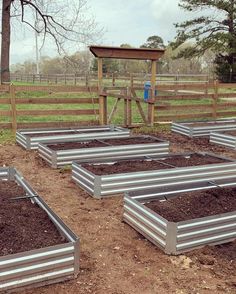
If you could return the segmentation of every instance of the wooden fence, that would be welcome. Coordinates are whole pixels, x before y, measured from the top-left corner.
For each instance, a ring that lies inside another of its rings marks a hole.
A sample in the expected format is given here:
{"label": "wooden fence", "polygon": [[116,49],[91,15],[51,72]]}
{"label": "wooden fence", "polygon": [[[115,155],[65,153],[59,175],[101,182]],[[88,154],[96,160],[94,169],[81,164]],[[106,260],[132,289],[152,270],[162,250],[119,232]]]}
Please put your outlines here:
{"label": "wooden fence", "polygon": [[[174,85],[172,89],[172,95],[159,95],[155,97],[154,106],[154,110],[155,114],[154,119],[154,123],[158,122],[169,121],[204,119],[218,119],[220,118],[236,116],[236,84],[220,84],[217,82],[212,83],[194,84],[189,85],[183,84]],[[170,90],[170,89],[163,86],[158,89],[165,91]]]}
{"label": "wooden fence", "polygon": [[[74,126],[80,124],[99,124],[117,123],[129,127],[139,125],[153,125],[160,122],[166,122],[182,120],[190,120],[213,119],[228,117],[236,117],[236,84],[220,84],[217,82],[211,83],[205,82],[203,83],[185,83],[156,85],[157,94],[154,99],[148,99],[148,101],[144,101],[143,96],[144,87],[134,83],[129,87],[106,87],[99,93],[96,87],[66,86],[0,86],[0,93],[0,128],[14,128],[39,127]],[[118,123],[115,116],[119,118]]]}
{"label": "wooden fence", "polygon": [[[54,127],[58,126],[62,127],[69,126],[74,126],[80,124],[87,124],[98,123],[99,113],[99,99],[97,95],[97,88],[56,86],[17,86],[11,85],[0,87],[0,92],[5,93],[0,96],[0,128],[12,128],[14,131],[18,128],[50,127]],[[40,118],[38,122],[36,118]]]}
{"label": "wooden fence", "polygon": [[[157,94],[154,99],[150,99],[145,103],[143,99],[143,88],[136,84],[126,88],[122,87],[107,87],[100,96],[100,100],[103,100],[100,115],[102,113],[103,123],[111,122],[118,109],[118,105],[123,101],[123,124],[126,126],[134,126],[133,118],[135,114],[132,110],[135,103],[137,106],[136,111],[139,112],[141,118],[140,123],[147,125],[154,125],[155,123],[176,121],[181,120],[190,120],[213,119],[228,117],[236,117],[236,84],[220,84],[217,82],[211,83],[205,82],[189,84],[191,83],[180,84],[158,85],[156,88]],[[107,105],[107,98],[115,100],[114,101],[112,110],[108,114]]]}
{"label": "wooden fence", "polygon": [[[87,86],[85,87],[96,85],[98,80],[97,77],[97,73],[88,73],[87,75],[67,74],[15,74],[11,73],[11,81],[17,82],[37,84],[72,85]],[[138,74],[133,73],[131,74],[122,75],[118,73],[107,73],[103,75],[103,82],[108,86],[122,86],[129,85],[134,82],[139,84],[143,84],[151,79],[150,74],[144,74],[146,73]],[[156,77],[158,83],[200,83],[209,81],[209,76],[204,74],[157,74]]]}

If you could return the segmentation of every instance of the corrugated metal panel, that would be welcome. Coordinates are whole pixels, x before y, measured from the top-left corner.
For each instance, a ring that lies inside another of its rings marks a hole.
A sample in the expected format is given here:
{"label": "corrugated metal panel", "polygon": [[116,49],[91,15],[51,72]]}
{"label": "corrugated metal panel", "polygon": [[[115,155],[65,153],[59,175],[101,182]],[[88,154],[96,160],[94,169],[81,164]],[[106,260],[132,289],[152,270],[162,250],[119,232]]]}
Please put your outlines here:
{"label": "corrugated metal panel", "polygon": [[216,243],[219,244],[228,242],[236,238],[236,211],[231,213],[225,213],[220,215],[216,215],[212,217],[198,218],[200,219],[177,223],[177,238],[176,251],[180,253],[183,251],[191,250],[197,247]]}
{"label": "corrugated metal panel", "polygon": [[9,168],[0,168],[0,179],[3,180],[7,180],[9,177]]}
{"label": "corrugated metal panel", "polygon": [[95,178],[96,178],[93,174],[89,172],[85,169],[74,163],[72,165],[72,179],[79,185],[84,189],[90,194],[93,194],[94,189],[95,185]]}
{"label": "corrugated metal panel", "polygon": [[144,144],[116,145],[101,147],[75,149],[61,150],[53,150],[48,147],[47,144],[39,144],[39,156],[45,160],[54,168],[60,167],[64,165],[72,164],[72,161],[82,160],[86,160],[92,162],[93,160],[97,161],[99,158],[100,160],[109,159],[114,160],[115,158],[124,159],[128,159],[139,156],[156,156],[154,155],[164,156],[169,153],[169,142],[165,142],[156,138],[149,136],[139,136],[136,138],[153,138],[158,142]]}
{"label": "corrugated metal panel", "polygon": [[79,239],[61,220],[47,205],[36,193],[16,170],[12,168],[8,169],[0,169],[0,174],[8,170],[8,178],[12,178],[13,175],[16,182],[23,187],[23,188],[29,196],[38,196],[31,199],[35,202],[44,210],[60,232],[68,241],[67,243],[24,252],[0,257],[0,292],[3,291],[16,289],[21,289],[25,287],[31,287],[49,284],[69,279],[77,276],[79,269]]}
{"label": "corrugated metal panel", "polygon": [[[211,132],[218,131],[236,130],[236,120],[232,119],[227,120],[223,119],[225,120],[202,121],[182,122],[176,123],[172,123],[172,126],[171,131],[179,133],[185,135],[189,137],[194,137],[209,136]],[[201,124],[202,122],[203,126],[193,126],[194,123]],[[225,123],[225,125],[213,125],[216,123]],[[206,125],[207,121],[209,123],[207,127]]]}
{"label": "corrugated metal panel", "polygon": [[0,290],[6,290],[25,285],[31,284],[37,282],[42,279],[42,274],[45,279],[54,279],[57,275],[59,271],[65,276],[69,275],[73,276],[75,268],[74,269],[75,257],[74,253],[75,249],[71,242],[68,244],[63,244],[63,246],[56,246],[45,248],[38,253],[37,250],[23,253],[18,255],[13,255],[9,256],[7,260],[3,260],[0,257]]}
{"label": "corrugated metal panel", "polygon": [[[122,193],[126,191],[134,191],[155,188],[173,186],[183,184],[203,182],[207,180],[217,180],[235,177],[236,169],[236,162],[226,160],[226,163],[215,164],[168,169],[137,172],[97,176],[93,174],[84,168],[79,163],[73,162],[72,169],[73,178],[82,188],[89,186],[89,194],[97,198],[101,197],[105,197],[109,195]],[[90,178],[94,178],[94,181],[88,180],[89,179],[82,174],[86,171]],[[144,157],[138,157],[135,159],[147,159]],[[176,156],[174,155],[168,155],[167,157]]]}
{"label": "corrugated metal panel", "polygon": [[22,146],[23,148],[27,149],[27,143],[25,137],[18,133],[16,133],[16,142]]}
{"label": "corrugated metal panel", "polygon": [[[102,139],[111,138],[120,138],[129,137],[130,133],[130,130],[121,127],[110,125],[106,126],[96,126],[76,128],[69,128],[55,129],[51,128],[41,129],[34,129],[18,130],[16,133],[16,142],[22,146],[27,149],[38,149],[38,143],[52,143],[61,142],[76,141],[80,139],[94,139],[98,138]],[[64,132],[64,135],[56,135],[54,134],[50,136],[51,133]],[[29,136],[32,134],[37,134],[40,136],[33,137]],[[75,131],[79,133],[73,134],[69,134]],[[47,136],[44,135],[47,134]]]}
{"label": "corrugated metal panel", "polygon": [[231,135],[226,134],[218,132],[212,132],[210,135],[210,143],[213,143],[224,146],[234,149],[236,149],[236,137],[235,137]]}
{"label": "corrugated metal panel", "polygon": [[172,123],[171,130],[172,131],[186,136],[191,137],[192,137],[192,133],[190,128],[185,126],[183,125],[185,124]]}
{"label": "corrugated metal panel", "polygon": [[[178,254],[201,247],[205,245],[210,245],[221,244],[229,242],[236,238],[236,211],[228,213],[224,213],[212,216],[194,219],[176,223],[170,222],[148,208],[144,204],[152,200],[168,199],[173,197],[177,197],[179,193],[189,191],[206,190],[206,183],[194,183],[194,184],[170,186],[166,188],[161,188],[157,189],[126,193],[124,204],[124,213],[123,217],[124,221],[130,225],[154,244],[161,248],[168,254]],[[218,187],[236,186],[236,177],[233,179],[221,180],[216,183],[209,183],[210,189]],[[160,232],[160,223],[156,223],[155,220],[161,220],[165,225],[165,241],[164,246],[156,237],[155,232]]]}
{"label": "corrugated metal panel", "polygon": [[144,208],[141,204],[134,200],[128,197],[124,197],[124,212],[123,216],[124,220],[137,230],[138,232],[142,234],[148,239],[156,245],[164,249],[166,245],[166,236],[167,222],[162,218],[154,214],[148,209]]}

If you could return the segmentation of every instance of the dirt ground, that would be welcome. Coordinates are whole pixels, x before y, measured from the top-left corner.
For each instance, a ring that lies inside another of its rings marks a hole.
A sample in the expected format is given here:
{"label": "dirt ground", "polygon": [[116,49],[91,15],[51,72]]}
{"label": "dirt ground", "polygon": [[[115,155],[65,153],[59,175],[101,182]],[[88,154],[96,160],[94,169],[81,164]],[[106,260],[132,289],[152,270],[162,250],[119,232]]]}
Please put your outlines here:
{"label": "dirt ground", "polygon": [[[129,226],[122,222],[122,197],[114,197],[103,200],[95,200],[71,181],[70,171],[61,170],[54,170],[44,164],[35,151],[26,151],[15,145],[2,146],[0,148],[0,165],[14,166],[22,173],[32,186],[47,202],[52,208],[81,239],[80,273],[77,279],[41,288],[19,292],[26,294],[57,294],[79,293],[84,294],[90,293],[99,294],[140,294],[163,294],[188,294],[236,293],[236,242],[214,247],[207,247],[193,251],[181,256],[168,256],[144,238]],[[169,132],[163,132],[159,134],[151,133],[161,138],[171,139],[171,150],[175,152],[188,151],[208,151],[236,158],[236,152],[221,147],[209,146],[206,139],[189,139],[180,135],[173,135]]]}

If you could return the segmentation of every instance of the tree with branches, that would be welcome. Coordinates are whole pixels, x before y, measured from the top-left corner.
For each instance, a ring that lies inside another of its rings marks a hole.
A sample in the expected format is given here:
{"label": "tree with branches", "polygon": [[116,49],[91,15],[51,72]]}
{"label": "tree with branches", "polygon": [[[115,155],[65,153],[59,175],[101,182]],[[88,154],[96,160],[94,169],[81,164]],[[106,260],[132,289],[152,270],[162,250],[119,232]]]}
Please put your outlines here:
{"label": "tree with branches", "polygon": [[97,25],[93,18],[88,18],[84,15],[87,9],[87,0],[2,0],[2,19],[1,66],[1,83],[10,82],[10,73],[9,69],[10,59],[11,27],[12,20],[15,19],[28,26],[33,31],[42,36],[42,42],[41,46],[43,46],[46,39],[48,37],[52,38],[56,45],[59,53],[65,53],[65,44],[69,42],[74,42],[87,44],[88,40],[94,40],[102,35],[102,30],[97,30]]}
{"label": "tree with branches", "polygon": [[194,18],[175,25],[177,29],[177,35],[175,41],[171,43],[172,47],[176,49],[187,41],[192,41],[192,46],[185,47],[184,49],[179,51],[178,57],[193,58],[191,57],[202,56],[207,51],[211,50],[216,56],[215,62],[216,64],[216,71],[220,79],[224,81],[236,81],[236,0],[181,0],[179,6],[183,9],[188,12],[194,13]]}
{"label": "tree with branches", "polygon": [[154,48],[165,49],[164,41],[163,40],[160,36],[156,35],[155,35],[148,37],[146,41],[143,45],[140,46],[140,48]]}

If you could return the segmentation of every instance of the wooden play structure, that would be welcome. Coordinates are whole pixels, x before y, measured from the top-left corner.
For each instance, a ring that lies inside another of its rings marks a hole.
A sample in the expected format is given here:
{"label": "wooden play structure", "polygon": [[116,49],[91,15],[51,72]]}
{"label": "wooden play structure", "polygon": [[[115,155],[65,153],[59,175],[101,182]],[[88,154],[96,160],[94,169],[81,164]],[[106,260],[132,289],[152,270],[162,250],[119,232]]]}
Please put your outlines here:
{"label": "wooden play structure", "polygon": [[94,56],[98,58],[98,89],[99,93],[100,115],[100,124],[107,124],[107,96],[104,91],[103,82],[103,58],[126,59],[147,60],[151,60],[151,93],[148,106],[148,118],[146,118],[140,102],[144,102],[137,97],[134,91],[128,91],[127,95],[118,97],[115,103],[109,118],[110,121],[116,110],[118,102],[123,98],[124,102],[124,116],[127,118],[124,125],[130,125],[132,121],[132,114],[131,101],[135,100],[141,115],[145,123],[149,123],[151,126],[154,119],[154,104],[151,102],[154,101],[155,95],[156,78],[157,70],[157,62],[164,54],[165,50],[161,49],[132,48],[115,47],[101,46],[90,46],[90,50]]}

